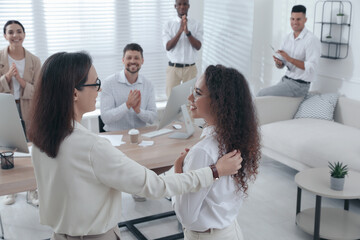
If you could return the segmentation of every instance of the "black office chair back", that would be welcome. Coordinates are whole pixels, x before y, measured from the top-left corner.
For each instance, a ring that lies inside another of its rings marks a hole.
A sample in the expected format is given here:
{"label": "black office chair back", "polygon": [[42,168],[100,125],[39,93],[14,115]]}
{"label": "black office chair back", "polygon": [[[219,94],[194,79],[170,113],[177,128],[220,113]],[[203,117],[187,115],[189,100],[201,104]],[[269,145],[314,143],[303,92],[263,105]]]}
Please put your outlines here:
{"label": "black office chair back", "polygon": [[103,127],[104,127],[104,124],[102,120],[100,115],[98,116],[99,126],[99,132],[101,133],[102,132],[106,132]]}

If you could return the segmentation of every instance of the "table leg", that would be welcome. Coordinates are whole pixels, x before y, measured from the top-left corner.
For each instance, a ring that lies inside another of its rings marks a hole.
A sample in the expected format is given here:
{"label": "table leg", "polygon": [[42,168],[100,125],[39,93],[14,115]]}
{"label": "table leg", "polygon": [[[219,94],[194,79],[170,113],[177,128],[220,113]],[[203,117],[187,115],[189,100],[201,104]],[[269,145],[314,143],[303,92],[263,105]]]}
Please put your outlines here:
{"label": "table leg", "polygon": [[320,240],[320,226],[321,208],[321,196],[316,195],[316,199],[315,214],[314,231],[314,235],[313,239],[316,240]]}
{"label": "table leg", "polygon": [[349,209],[349,200],[345,200],[344,203],[344,210],[348,211]]}
{"label": "table leg", "polygon": [[297,196],[296,211],[296,216],[301,210],[301,198],[302,190],[299,186],[297,189]]}
{"label": "table leg", "polygon": [[1,234],[0,238],[3,239],[4,239],[4,231],[2,222],[1,215],[0,216],[0,222]]}
{"label": "table leg", "polygon": [[[147,222],[172,216],[176,215],[174,211],[170,211],[168,212],[162,213],[149,216],[131,220],[126,221],[118,223],[118,227],[120,228],[125,227],[139,240],[145,240],[149,239],[145,237],[139,230],[135,225],[136,224]],[[160,238],[154,239],[155,240],[169,240],[180,239],[184,238],[183,232],[181,232],[172,235]]]}

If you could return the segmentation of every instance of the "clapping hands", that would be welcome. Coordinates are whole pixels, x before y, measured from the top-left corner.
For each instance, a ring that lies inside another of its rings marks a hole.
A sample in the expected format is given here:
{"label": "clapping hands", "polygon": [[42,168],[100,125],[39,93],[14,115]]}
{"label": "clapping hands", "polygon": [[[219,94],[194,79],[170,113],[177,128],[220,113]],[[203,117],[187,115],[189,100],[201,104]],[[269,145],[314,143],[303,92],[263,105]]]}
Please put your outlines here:
{"label": "clapping hands", "polygon": [[16,67],[15,63],[12,63],[12,64],[9,70],[6,74],[6,78],[9,84],[9,81],[10,83],[12,77],[18,75],[18,71]]}
{"label": "clapping hands", "polygon": [[130,90],[128,97],[128,99],[126,103],[126,106],[129,108],[127,109],[133,108],[136,113],[140,113],[141,98],[141,94],[140,90]]}

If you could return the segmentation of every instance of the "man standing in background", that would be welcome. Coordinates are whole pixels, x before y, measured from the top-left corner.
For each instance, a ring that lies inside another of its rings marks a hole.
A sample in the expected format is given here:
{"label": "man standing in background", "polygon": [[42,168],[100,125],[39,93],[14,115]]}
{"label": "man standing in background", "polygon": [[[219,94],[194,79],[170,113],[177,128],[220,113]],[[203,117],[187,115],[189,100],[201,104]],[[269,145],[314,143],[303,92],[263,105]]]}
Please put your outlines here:
{"label": "man standing in background", "polygon": [[196,77],[197,73],[197,69],[195,64],[197,51],[200,50],[202,43],[203,29],[200,23],[192,18],[188,18],[187,14],[190,7],[189,0],[176,0],[174,5],[177,12],[177,17],[174,19],[167,22],[164,26],[162,35],[163,43],[166,49],[169,61],[166,76],[166,93],[169,98],[172,88],[178,85],[182,82],[185,82]]}
{"label": "man standing in background", "polygon": [[279,50],[277,52],[276,56],[273,56],[276,68],[283,69],[286,65],[287,69],[285,75],[277,85],[266,88],[259,91],[258,96],[281,96],[296,97],[305,96],[308,92],[310,85],[310,83],[314,81],[316,76],[316,71],[320,56],[321,47],[319,39],[312,33],[305,28],[305,24],[307,20],[306,15],[306,8],[302,5],[295,5],[292,9],[290,21],[293,32],[287,35]]}

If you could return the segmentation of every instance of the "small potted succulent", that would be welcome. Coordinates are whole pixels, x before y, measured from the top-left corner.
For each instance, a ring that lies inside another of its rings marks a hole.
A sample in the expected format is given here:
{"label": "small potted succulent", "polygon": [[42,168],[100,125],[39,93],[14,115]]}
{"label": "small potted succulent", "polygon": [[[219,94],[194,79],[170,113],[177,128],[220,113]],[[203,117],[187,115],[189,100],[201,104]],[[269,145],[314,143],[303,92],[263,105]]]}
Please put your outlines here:
{"label": "small potted succulent", "polygon": [[337,23],[338,24],[342,24],[343,22],[344,17],[344,13],[339,13],[336,15]]}
{"label": "small potted succulent", "polygon": [[329,162],[330,173],[331,175],[330,184],[330,188],[334,190],[341,191],[343,190],[344,185],[345,177],[348,173],[348,166],[340,162],[336,162],[332,163]]}

